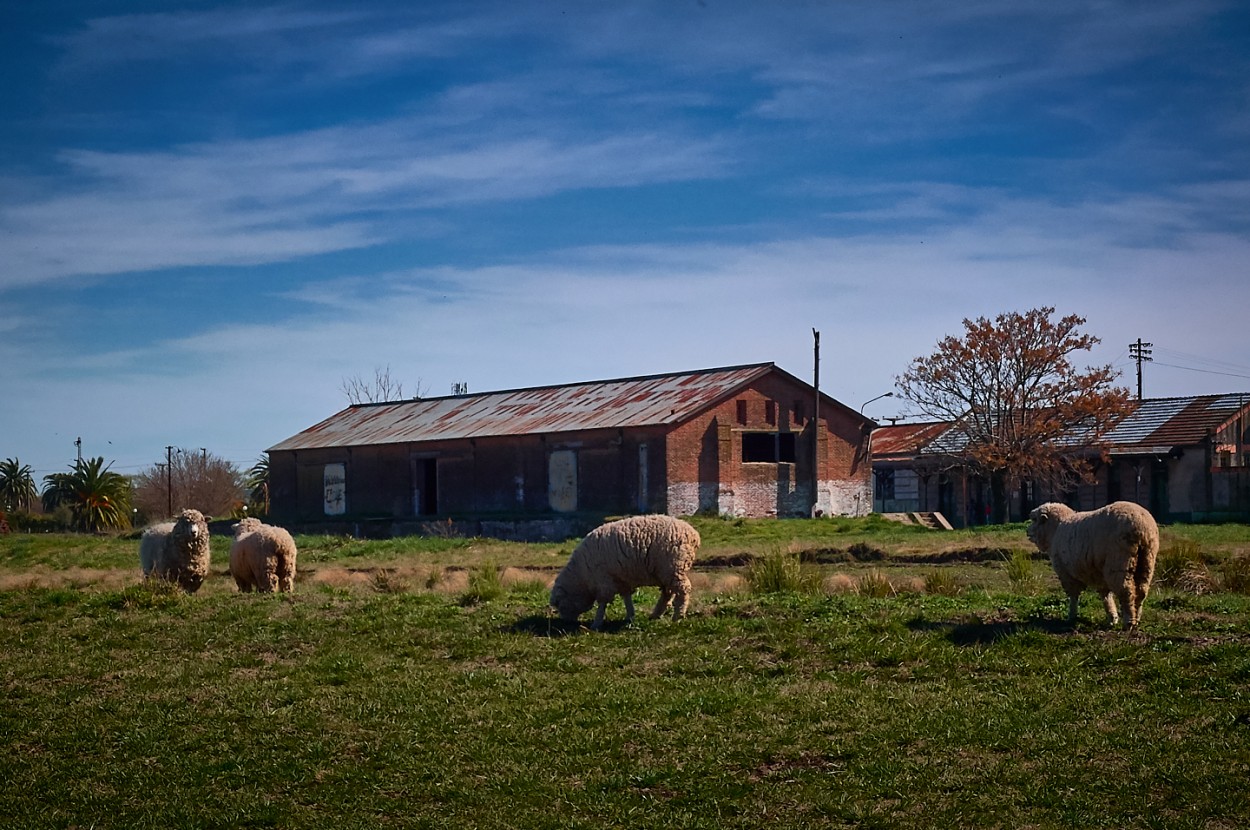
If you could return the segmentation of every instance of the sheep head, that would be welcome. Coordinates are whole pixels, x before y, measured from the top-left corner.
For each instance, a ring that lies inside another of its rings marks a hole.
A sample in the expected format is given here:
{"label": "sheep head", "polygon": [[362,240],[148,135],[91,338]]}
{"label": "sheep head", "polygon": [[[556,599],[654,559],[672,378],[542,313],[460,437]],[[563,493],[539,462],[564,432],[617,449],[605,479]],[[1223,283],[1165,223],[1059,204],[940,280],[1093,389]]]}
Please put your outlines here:
{"label": "sheep head", "polygon": [[179,516],[175,524],[174,532],[181,536],[188,536],[198,539],[201,534],[207,535],[207,525],[205,517],[200,511],[193,509],[184,509]]}
{"label": "sheep head", "polygon": [[1030,523],[1026,532],[1029,539],[1043,552],[1048,552],[1055,531],[1059,523],[1074,515],[1074,511],[1066,505],[1059,503],[1051,502],[1035,508],[1030,514]]}
{"label": "sheep head", "polygon": [[237,523],[232,526],[232,533],[237,538],[242,535],[259,530],[262,525],[261,521],[254,517],[247,517],[242,519]]}
{"label": "sheep head", "polygon": [[588,593],[569,590],[557,580],[551,591],[549,603],[557,612],[562,621],[569,623],[573,623],[594,605],[594,596]]}

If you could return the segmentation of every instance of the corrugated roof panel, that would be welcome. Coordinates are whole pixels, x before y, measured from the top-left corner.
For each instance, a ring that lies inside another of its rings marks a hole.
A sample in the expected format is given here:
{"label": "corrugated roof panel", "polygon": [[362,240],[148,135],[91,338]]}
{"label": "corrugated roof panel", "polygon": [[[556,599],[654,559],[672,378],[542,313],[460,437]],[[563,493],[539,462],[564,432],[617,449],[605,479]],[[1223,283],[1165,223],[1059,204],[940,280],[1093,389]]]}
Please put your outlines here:
{"label": "corrugated roof panel", "polygon": [[951,427],[950,422],[936,422],[932,423],[901,424],[878,428],[872,433],[872,451],[874,457],[889,455],[914,454],[920,451],[927,445]]}
{"label": "corrugated roof panel", "polygon": [[1187,446],[1199,443],[1237,413],[1250,404],[1250,394],[1226,394],[1175,398],[1147,399],[1140,402],[1134,412],[1129,415],[1106,436],[1106,444],[1117,448]]}
{"label": "corrugated roof panel", "polygon": [[[1101,444],[1112,449],[1115,454],[1136,453],[1156,454],[1165,453],[1174,447],[1192,446],[1200,443],[1244,409],[1250,406],[1250,393],[1147,399],[1133,402],[1133,410],[1103,437]],[[963,452],[968,438],[954,427],[925,436],[915,451],[920,453],[957,454]],[[874,431],[874,456],[894,452],[906,452],[905,444],[909,434],[900,431],[897,439],[886,430],[916,428],[924,425],[900,425]],[[899,441],[897,449],[886,449],[892,440]]]}
{"label": "corrugated roof panel", "polygon": [[775,368],[771,362],[693,372],[504,391],[471,395],[353,406],[270,448],[271,451],[418,442],[671,424],[677,423]]}

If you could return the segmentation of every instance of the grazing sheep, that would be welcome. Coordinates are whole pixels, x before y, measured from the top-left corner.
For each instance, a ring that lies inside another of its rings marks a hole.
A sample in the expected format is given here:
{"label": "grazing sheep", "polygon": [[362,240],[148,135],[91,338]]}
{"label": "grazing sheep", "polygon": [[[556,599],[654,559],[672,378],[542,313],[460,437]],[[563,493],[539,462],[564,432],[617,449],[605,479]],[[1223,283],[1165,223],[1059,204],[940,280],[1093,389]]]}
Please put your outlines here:
{"label": "grazing sheep", "polygon": [[1087,586],[1095,589],[1101,595],[1111,626],[1119,622],[1115,603],[1118,598],[1126,630],[1135,629],[1140,620],[1141,609],[1150,587],[1159,546],[1159,532],[1155,520],[1146,509],[1134,503],[1118,501],[1100,509],[1088,512],[1076,512],[1061,503],[1047,503],[1033,510],[1027,532],[1030,540],[1043,552],[1047,553],[1060,582],[1069,599],[1068,622],[1075,622],[1080,592]]}
{"label": "grazing sheep", "polygon": [[672,602],[674,619],[680,619],[686,611],[691,587],[688,575],[701,542],[698,532],[687,522],[664,515],[647,515],[627,518],[605,524],[588,534],[575,548],[552,588],[550,602],[564,622],[573,623],[597,602],[598,608],[591,628],[602,627],[607,605],[620,593],[625,606],[627,623],[634,617],[633,592],[638,586],[653,585],[661,587],[661,596],[651,615],[652,619],[660,618]]}
{"label": "grazing sheep", "polygon": [[158,524],[145,529],[140,542],[140,560],[144,577],[162,579],[175,583],[188,593],[194,593],[202,584],[209,570],[211,555],[209,535],[206,519],[200,511],[193,509],[182,510],[176,521]]}
{"label": "grazing sheep", "polygon": [[257,591],[261,593],[292,592],[296,573],[297,547],[289,532],[282,528],[264,524],[259,519],[248,517],[233,526],[234,538],[230,551],[229,564],[230,572],[241,592]]}

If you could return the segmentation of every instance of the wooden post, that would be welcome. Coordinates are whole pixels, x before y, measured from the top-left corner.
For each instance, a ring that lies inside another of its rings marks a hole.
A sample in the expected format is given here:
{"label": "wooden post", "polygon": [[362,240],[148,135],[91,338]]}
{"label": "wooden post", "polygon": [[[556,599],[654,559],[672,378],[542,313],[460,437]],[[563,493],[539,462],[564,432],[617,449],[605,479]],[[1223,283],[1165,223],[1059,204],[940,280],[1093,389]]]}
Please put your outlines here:
{"label": "wooden post", "polygon": [[820,333],[813,327],[814,347],[814,371],[813,376],[814,398],[812,428],[812,504],[810,515],[814,517],[817,513],[819,502],[819,474],[820,454],[819,450],[820,412],[820,392],[819,379],[820,357]]}

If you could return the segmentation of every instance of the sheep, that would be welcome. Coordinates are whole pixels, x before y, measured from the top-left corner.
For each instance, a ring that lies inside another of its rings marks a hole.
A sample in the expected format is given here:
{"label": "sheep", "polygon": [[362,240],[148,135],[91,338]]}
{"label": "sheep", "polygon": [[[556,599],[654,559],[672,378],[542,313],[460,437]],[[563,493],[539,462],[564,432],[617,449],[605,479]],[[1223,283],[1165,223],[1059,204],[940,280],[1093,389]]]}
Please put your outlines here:
{"label": "sheep", "polygon": [[145,530],[140,539],[140,562],[144,577],[163,579],[176,584],[188,593],[193,593],[200,588],[209,570],[211,552],[208,527],[204,515],[196,509],[187,509],[182,511],[176,521],[153,525]]}
{"label": "sheep", "polygon": [[661,587],[661,596],[650,616],[653,620],[661,617],[672,603],[674,620],[682,619],[686,611],[691,587],[688,575],[701,543],[700,535],[688,522],[665,515],[648,515],[631,517],[607,523],[589,533],[576,547],[554,582],[549,602],[565,623],[573,623],[597,602],[598,606],[591,628],[598,629],[603,625],[607,605],[620,593],[624,603],[627,623],[632,622],[634,614],[633,593],[638,586],[653,585]]}
{"label": "sheep", "polygon": [[232,526],[234,537],[229,554],[229,569],[241,593],[255,591],[262,593],[293,592],[296,572],[297,547],[289,532],[282,528],[265,524],[253,517],[248,517]]}
{"label": "sheep", "polygon": [[1110,626],[1119,622],[1116,599],[1124,616],[1124,630],[1135,630],[1140,620],[1141,609],[1150,587],[1159,547],[1159,532],[1155,520],[1146,509],[1135,503],[1118,501],[1097,510],[1080,513],[1061,503],[1047,503],[1031,511],[1027,536],[1042,552],[1047,553],[1062,587],[1069,599],[1068,620],[1071,625],[1076,620],[1079,595],[1084,588],[1091,587],[1101,595]]}

